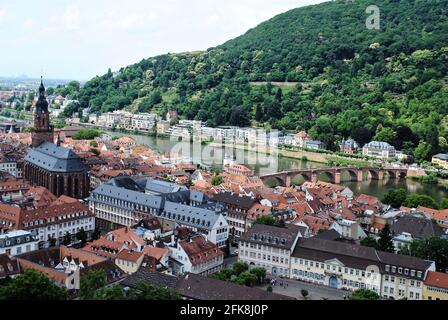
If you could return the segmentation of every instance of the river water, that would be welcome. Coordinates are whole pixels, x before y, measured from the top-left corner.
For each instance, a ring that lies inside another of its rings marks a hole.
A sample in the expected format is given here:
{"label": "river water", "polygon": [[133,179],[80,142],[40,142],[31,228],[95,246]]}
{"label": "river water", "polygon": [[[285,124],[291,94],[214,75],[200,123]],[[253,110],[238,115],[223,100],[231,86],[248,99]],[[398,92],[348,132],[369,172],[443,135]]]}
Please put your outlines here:
{"label": "river water", "polygon": [[[176,138],[163,139],[140,135],[123,134],[116,132],[108,132],[113,136],[129,136],[135,139],[138,144],[147,146],[163,154],[182,154],[184,159],[191,159],[194,163],[209,167],[213,166],[222,167],[224,157],[235,157],[238,164],[243,164],[254,170],[257,175],[261,175],[297,169],[314,168],[325,167],[325,164],[278,156],[274,152],[269,155],[238,149],[221,147],[203,146],[199,144],[193,144],[189,142],[179,142]],[[409,192],[429,195],[439,202],[443,197],[448,197],[448,190],[442,186],[425,184],[409,179],[403,179],[399,180],[391,179],[386,179],[382,181],[372,180],[367,179],[363,182],[351,182],[348,175],[343,176],[343,184],[351,189],[356,194],[367,194],[381,198],[389,190],[395,188],[404,188]],[[325,176],[320,176],[320,180],[327,180]],[[299,179],[292,182],[299,183],[303,181]]]}

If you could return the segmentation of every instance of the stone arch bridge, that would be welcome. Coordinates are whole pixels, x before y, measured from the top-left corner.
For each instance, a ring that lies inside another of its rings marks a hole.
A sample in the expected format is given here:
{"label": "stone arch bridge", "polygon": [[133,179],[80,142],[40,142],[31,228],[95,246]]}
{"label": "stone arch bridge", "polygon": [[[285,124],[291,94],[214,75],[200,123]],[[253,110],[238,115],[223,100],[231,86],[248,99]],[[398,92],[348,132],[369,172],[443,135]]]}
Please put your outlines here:
{"label": "stone arch bridge", "polygon": [[318,182],[320,176],[324,174],[328,177],[330,182],[336,184],[341,184],[342,175],[347,172],[350,176],[352,181],[363,182],[366,173],[369,178],[373,180],[382,180],[386,177],[393,179],[400,179],[406,177],[408,174],[408,169],[404,168],[385,168],[363,167],[335,167],[331,168],[324,168],[304,169],[280,172],[266,175],[260,177],[265,184],[267,184],[268,180],[275,179],[281,186],[290,187],[292,183],[292,180],[301,175],[306,180],[314,183]]}

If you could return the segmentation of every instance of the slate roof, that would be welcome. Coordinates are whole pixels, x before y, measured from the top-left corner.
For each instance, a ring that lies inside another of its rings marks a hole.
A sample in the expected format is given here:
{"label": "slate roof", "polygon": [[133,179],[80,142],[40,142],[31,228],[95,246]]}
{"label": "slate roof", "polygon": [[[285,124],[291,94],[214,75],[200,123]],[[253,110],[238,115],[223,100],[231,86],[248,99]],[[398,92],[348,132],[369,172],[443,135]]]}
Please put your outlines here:
{"label": "slate roof", "polygon": [[87,171],[87,167],[84,165],[79,156],[69,149],[59,147],[49,142],[44,142],[39,146],[30,150],[28,154],[25,156],[24,160],[39,167],[48,171],[65,173],[74,172],[83,172]]}
{"label": "slate roof", "polygon": [[[119,204],[115,204],[109,199],[112,198],[131,203],[153,208],[160,210],[163,206],[162,202],[163,200],[161,197],[149,195],[141,192],[130,190],[124,188],[120,188],[114,185],[104,184],[96,189],[92,192],[91,199],[97,202],[112,205],[110,206],[120,207],[126,209],[132,209],[126,205],[126,203]],[[99,196],[105,196],[107,200],[102,200]]]}
{"label": "slate roof", "polygon": [[181,224],[189,225],[203,229],[212,229],[218,219],[219,219],[220,215],[211,210],[195,207],[185,205],[167,201],[165,204],[164,212],[160,216],[165,218],[172,219],[176,221]]}
{"label": "slate roof", "polygon": [[[35,237],[29,232],[20,230],[16,230],[18,231],[13,231],[7,234],[4,234],[0,235],[0,248],[12,247],[16,245],[21,245],[32,242],[36,241]],[[7,240],[11,244],[7,245]]]}
{"label": "slate roof", "polygon": [[442,160],[448,160],[448,154],[438,154],[436,155],[432,158],[436,158]]}
{"label": "slate roof", "polygon": [[256,200],[250,197],[244,196],[240,196],[239,194],[235,194],[227,192],[223,192],[225,193],[220,193],[216,195],[213,199],[220,202],[238,207],[245,210],[249,210],[254,204]]}
{"label": "slate roof", "polygon": [[286,227],[279,227],[271,226],[260,224],[255,224],[250,230],[243,235],[240,241],[266,245],[270,246],[289,250],[294,249],[293,247],[296,239],[299,235],[300,232],[303,237],[305,231],[307,230],[303,227],[287,224]]}
{"label": "slate roof", "polygon": [[138,284],[143,283],[179,291],[181,295],[189,299],[198,300],[217,300],[219,301],[228,300],[296,300],[293,298],[274,293],[269,293],[260,289],[242,286],[189,273],[183,277],[178,277],[156,272],[151,272],[140,268],[140,270],[122,281],[121,285],[126,287],[135,288]]}
{"label": "slate roof", "polygon": [[176,184],[160,180],[148,179],[146,182],[146,186],[145,188],[147,193],[160,194],[158,195],[162,194],[175,193],[179,191],[183,191],[187,190],[187,188]]}
{"label": "slate roof", "polygon": [[346,266],[355,268],[364,269],[371,265],[376,265],[384,272],[384,266],[387,265],[413,269],[425,272],[433,263],[419,258],[408,256],[378,251],[372,248],[335,241],[320,239],[315,237],[307,239],[299,239],[298,243],[292,255],[295,258],[302,258],[322,262],[336,258]]}
{"label": "slate roof", "polygon": [[420,239],[425,239],[433,237],[440,237],[444,235],[444,230],[431,220],[425,218],[417,217],[410,215],[404,215],[396,220],[391,227],[392,233],[396,235],[402,234],[403,232],[410,233],[413,238]]}
{"label": "slate roof", "polygon": [[245,301],[249,300],[254,301],[265,300],[296,300],[296,299],[275,293],[270,293],[264,290],[239,285],[228,282],[212,279],[198,275],[189,273],[178,281],[178,289],[184,297],[195,300],[216,301],[223,301],[232,300]]}
{"label": "slate roof", "polygon": [[167,288],[172,289],[176,289],[177,287],[178,277],[156,272],[151,272],[144,269],[140,269],[140,270],[127,278],[121,282],[121,285],[126,287],[135,288],[141,283],[150,284],[159,287]]}

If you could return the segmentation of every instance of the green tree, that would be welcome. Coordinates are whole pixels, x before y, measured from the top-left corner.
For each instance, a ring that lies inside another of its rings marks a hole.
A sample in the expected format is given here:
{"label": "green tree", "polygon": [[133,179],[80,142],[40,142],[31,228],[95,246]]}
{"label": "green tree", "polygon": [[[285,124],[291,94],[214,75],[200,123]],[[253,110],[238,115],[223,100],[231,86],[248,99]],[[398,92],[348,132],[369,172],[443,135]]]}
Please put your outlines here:
{"label": "green tree", "polygon": [[377,129],[376,136],[375,134],[374,140],[377,141],[382,141],[390,143],[392,143],[394,139],[395,135],[393,129],[386,127],[384,127],[380,124]]}
{"label": "green tree", "polygon": [[360,289],[356,291],[351,295],[350,300],[379,300],[380,297],[379,297],[378,293],[375,292],[367,289]]}
{"label": "green tree", "polygon": [[425,161],[430,160],[432,146],[426,142],[425,141],[421,141],[417,147],[414,152],[414,156],[416,160],[417,161],[421,163],[421,162]]}
{"label": "green tree", "polygon": [[436,202],[432,197],[425,195],[416,194],[412,194],[407,196],[405,203],[404,201],[404,206],[411,208],[416,208],[420,206],[426,207],[429,208],[438,209],[438,206]]}
{"label": "green tree", "polygon": [[407,195],[407,191],[404,189],[392,189],[385,194],[382,200],[383,203],[391,205],[394,208],[400,208],[402,205],[406,200]]}
{"label": "green tree", "polygon": [[303,299],[307,299],[308,298],[309,294],[308,290],[304,289],[301,289],[301,295]]}
{"label": "green tree", "polygon": [[94,295],[93,300],[100,300],[104,301],[117,300],[125,300],[126,298],[125,292],[124,292],[123,288],[119,285],[114,285],[110,287],[104,287],[100,288],[96,291]]}
{"label": "green tree", "polygon": [[32,269],[28,269],[24,273],[13,279],[8,283],[6,285],[0,286],[0,300],[25,300],[29,301],[38,300],[64,300],[68,297],[66,291],[55,284],[43,274]]}
{"label": "green tree", "polygon": [[92,148],[90,150],[91,153],[97,156],[99,156],[101,153],[98,149]]}
{"label": "green tree", "polygon": [[272,215],[267,215],[269,216],[261,216],[257,217],[253,224],[260,224],[278,227],[285,227],[285,223],[283,220],[279,220],[275,219]]}
{"label": "green tree", "polygon": [[250,273],[254,274],[257,278],[257,282],[260,284],[262,284],[266,276],[266,270],[265,268],[257,267],[250,270]]}
{"label": "green tree", "polygon": [[217,186],[223,183],[223,178],[221,176],[217,175],[215,175],[212,179],[211,183],[212,183],[213,186]]}
{"label": "green tree", "polygon": [[80,288],[79,295],[81,299],[86,300],[95,300],[96,291],[106,286],[106,276],[104,270],[93,270],[88,273],[80,278]]}
{"label": "green tree", "polygon": [[181,296],[178,291],[167,288],[157,287],[150,284],[141,283],[135,288],[131,289],[128,295],[129,300],[144,300],[148,301],[163,300],[181,300]]}
{"label": "green tree", "polygon": [[395,252],[395,248],[392,239],[392,237],[389,224],[386,224],[384,228],[382,230],[379,235],[378,246],[378,250],[393,253]]}
{"label": "green tree", "polygon": [[248,271],[249,269],[249,268],[248,264],[244,262],[239,262],[234,263],[233,268],[233,273],[238,276],[242,273]]}
{"label": "green tree", "polygon": [[62,245],[66,246],[70,245],[72,241],[72,237],[71,237],[70,233],[67,232],[64,236],[62,241]]}
{"label": "green tree", "polygon": [[440,204],[440,209],[443,210],[448,209],[448,198],[443,198]]}
{"label": "green tree", "polygon": [[88,238],[87,234],[84,229],[85,228],[81,228],[77,233],[76,236],[77,240],[78,240],[83,244],[87,243],[87,238]]}
{"label": "green tree", "polygon": [[49,236],[48,240],[50,248],[51,247],[55,247],[57,242],[57,239],[53,238],[54,237]]}
{"label": "green tree", "polygon": [[257,282],[257,277],[256,275],[246,271],[239,274],[235,282],[236,283],[240,285],[244,285],[250,287],[254,286]]}
{"label": "green tree", "polygon": [[92,240],[98,240],[101,236],[101,231],[97,228],[95,228],[94,232],[92,234]]}
{"label": "green tree", "polygon": [[372,237],[369,236],[360,241],[360,243],[362,246],[369,247],[373,248],[378,249],[378,244],[377,240],[376,240]]}
{"label": "green tree", "polygon": [[81,130],[76,133],[73,137],[73,139],[78,140],[91,140],[101,136],[102,133],[100,131],[92,129],[84,129],[86,130]]}
{"label": "green tree", "polygon": [[448,269],[448,241],[444,239],[437,237],[433,237],[425,240],[414,240],[406,250],[403,250],[402,254],[405,254],[421,258],[427,260],[434,261],[436,264],[436,268],[438,272],[446,273]]}

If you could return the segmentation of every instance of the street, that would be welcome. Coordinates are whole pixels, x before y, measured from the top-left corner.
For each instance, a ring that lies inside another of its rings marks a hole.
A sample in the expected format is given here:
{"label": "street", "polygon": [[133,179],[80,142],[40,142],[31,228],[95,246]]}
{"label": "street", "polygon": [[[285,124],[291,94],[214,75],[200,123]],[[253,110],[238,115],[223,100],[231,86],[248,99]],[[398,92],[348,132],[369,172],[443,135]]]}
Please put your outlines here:
{"label": "street", "polygon": [[[348,296],[350,292],[329,288],[329,287],[306,283],[295,280],[287,280],[278,278],[277,283],[273,288],[273,292],[284,295],[296,298],[302,300],[301,290],[304,289],[308,291],[309,295],[307,299],[312,300],[344,300],[344,296]],[[262,289],[266,290],[269,285],[264,285]],[[283,283],[283,286],[280,286],[280,283]],[[286,283],[288,285],[285,287]]]}

